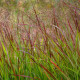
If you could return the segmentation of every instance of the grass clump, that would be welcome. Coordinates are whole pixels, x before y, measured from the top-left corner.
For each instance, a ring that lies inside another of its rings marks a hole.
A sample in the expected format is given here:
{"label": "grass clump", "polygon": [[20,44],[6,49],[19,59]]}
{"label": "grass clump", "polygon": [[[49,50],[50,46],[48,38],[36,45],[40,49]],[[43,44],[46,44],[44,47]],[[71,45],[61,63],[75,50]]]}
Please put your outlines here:
{"label": "grass clump", "polygon": [[[33,16],[28,15],[26,12],[21,13],[20,17],[18,14],[17,19],[17,24],[7,23],[0,23],[0,28],[1,26],[0,33],[0,74],[0,79],[3,80],[79,80],[80,78],[80,22],[79,13],[80,11],[77,5],[76,6],[73,4],[59,1],[61,2],[59,4],[58,2],[60,8],[62,8],[62,12],[59,14],[58,15],[57,7],[54,6],[50,11],[51,12],[52,10],[52,14],[45,13],[42,15],[47,15],[47,18],[49,19],[44,20],[45,18],[44,16],[43,18],[41,13],[40,16],[34,6],[32,14]],[[48,18],[48,15],[52,15],[50,16]],[[28,21],[25,23],[26,19]],[[64,7],[64,8],[62,7],[63,5]],[[65,12],[64,10],[65,8]],[[25,19],[24,17],[25,15]],[[64,15],[66,16],[63,16]]]}

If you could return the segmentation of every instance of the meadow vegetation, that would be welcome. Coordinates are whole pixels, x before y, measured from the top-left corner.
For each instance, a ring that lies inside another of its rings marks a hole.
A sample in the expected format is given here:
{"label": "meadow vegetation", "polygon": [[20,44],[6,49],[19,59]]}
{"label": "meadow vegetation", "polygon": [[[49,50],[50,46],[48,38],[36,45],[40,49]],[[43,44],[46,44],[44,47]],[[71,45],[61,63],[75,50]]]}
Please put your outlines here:
{"label": "meadow vegetation", "polygon": [[34,0],[22,0],[24,1],[18,0],[0,0],[0,80],[80,80],[80,0]]}

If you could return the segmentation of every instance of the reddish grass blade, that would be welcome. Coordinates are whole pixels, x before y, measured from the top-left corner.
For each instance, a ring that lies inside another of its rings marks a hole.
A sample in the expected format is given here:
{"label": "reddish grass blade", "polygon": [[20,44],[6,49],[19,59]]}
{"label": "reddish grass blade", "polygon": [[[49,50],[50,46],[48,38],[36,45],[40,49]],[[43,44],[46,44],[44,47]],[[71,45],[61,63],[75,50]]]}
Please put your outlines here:
{"label": "reddish grass blade", "polygon": [[36,24],[39,28],[42,33],[44,32],[42,31],[40,21],[36,12],[36,11],[34,7],[33,8],[35,15],[37,22],[37,24]]}
{"label": "reddish grass blade", "polygon": [[15,74],[15,68],[14,70],[13,65],[10,59],[9,59],[11,66],[12,69],[14,74]]}
{"label": "reddish grass blade", "polygon": [[52,76],[54,80],[55,80],[57,79],[53,76],[51,72],[46,69],[41,63],[40,65],[47,73],[51,75],[51,78]]}
{"label": "reddish grass blade", "polygon": [[62,70],[52,61],[50,59],[50,61],[57,69],[61,71],[63,75],[68,79],[66,80],[70,80]]}
{"label": "reddish grass blade", "polygon": [[50,78],[47,74],[45,70],[44,72],[48,78],[50,80]]}
{"label": "reddish grass blade", "polygon": [[54,62],[50,60],[51,63],[58,69],[63,73],[63,72]]}
{"label": "reddish grass blade", "polygon": [[61,80],[63,80],[62,77]]}
{"label": "reddish grass blade", "polygon": [[36,17],[37,23],[38,21],[38,26],[41,27],[40,25],[40,21],[39,21],[35,8],[34,10],[34,6],[33,9]]}
{"label": "reddish grass blade", "polygon": [[68,19],[66,20],[68,20],[68,24],[70,28],[70,29],[74,35],[74,32]]}
{"label": "reddish grass blade", "polygon": [[[38,64],[49,74],[50,74],[51,77],[55,80],[56,80],[56,79],[49,70],[47,70],[42,64]],[[35,60],[32,58],[31,59],[37,64]]]}
{"label": "reddish grass blade", "polygon": [[63,57],[58,50],[54,48],[53,50],[57,53],[58,53],[58,55],[62,58],[60,59],[65,59]]}

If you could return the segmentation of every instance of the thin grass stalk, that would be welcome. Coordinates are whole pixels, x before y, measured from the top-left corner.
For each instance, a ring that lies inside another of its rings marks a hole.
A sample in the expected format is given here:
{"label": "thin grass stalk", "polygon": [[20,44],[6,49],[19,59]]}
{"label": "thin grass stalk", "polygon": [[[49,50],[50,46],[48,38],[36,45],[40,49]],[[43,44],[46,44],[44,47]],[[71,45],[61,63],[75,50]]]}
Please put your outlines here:
{"label": "thin grass stalk", "polygon": [[21,77],[25,77],[35,80],[35,79],[29,76],[22,75],[12,74],[12,75]]}
{"label": "thin grass stalk", "polygon": [[[39,64],[39,66],[43,68],[54,80],[56,80],[56,79],[49,70],[45,68],[42,64]],[[38,65],[38,64],[32,57],[31,59]]]}
{"label": "thin grass stalk", "polygon": [[57,69],[61,71],[63,75],[68,79],[66,80],[70,80],[71,79],[67,77],[64,73],[54,62],[50,60],[50,61]]}
{"label": "thin grass stalk", "polygon": [[45,68],[41,63],[40,66],[49,74],[50,74],[53,79],[56,80],[56,79],[52,74],[52,73]]}

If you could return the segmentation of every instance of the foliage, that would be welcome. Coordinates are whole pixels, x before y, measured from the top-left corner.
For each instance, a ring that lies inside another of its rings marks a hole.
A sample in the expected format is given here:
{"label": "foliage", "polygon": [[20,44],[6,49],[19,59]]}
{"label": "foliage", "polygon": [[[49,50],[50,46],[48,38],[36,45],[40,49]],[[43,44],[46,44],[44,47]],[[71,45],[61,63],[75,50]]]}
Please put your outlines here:
{"label": "foliage", "polygon": [[[57,4],[59,6],[56,6],[56,3],[54,0],[54,5],[51,3],[46,2],[42,0],[38,0],[40,1],[37,6],[38,8],[35,8],[36,6],[34,6],[35,2],[35,0],[28,1],[24,2],[24,4],[20,2],[20,5],[16,5],[19,4],[17,2],[19,1],[9,0],[11,1],[7,0],[9,1],[8,5],[4,3],[5,7],[6,7],[10,10],[14,9],[17,7],[19,8],[23,6],[24,7],[18,10],[20,10],[26,7],[29,9],[30,4],[33,4],[33,7],[31,9],[32,11],[28,13],[27,9],[23,10],[22,13],[18,13],[16,16],[17,22],[16,20],[15,24],[11,22],[5,24],[4,22],[0,23],[0,66],[0,79],[3,80],[79,80],[80,78],[80,21],[79,14],[80,10],[78,5],[74,5],[74,2],[67,2],[59,1]],[[44,9],[38,7],[42,3],[45,3],[45,7],[44,4],[42,4],[44,7]],[[45,12],[42,10],[46,10],[47,9],[50,11],[50,15],[48,11],[44,13],[40,14],[38,13]],[[47,5],[51,5],[51,7],[47,8]],[[62,11],[59,13],[60,9]],[[44,19],[45,17],[43,16],[46,16],[46,19]],[[13,6],[14,4],[15,4],[15,6]],[[12,7],[10,7],[11,5],[12,5]],[[14,18],[13,15],[12,18]]]}

